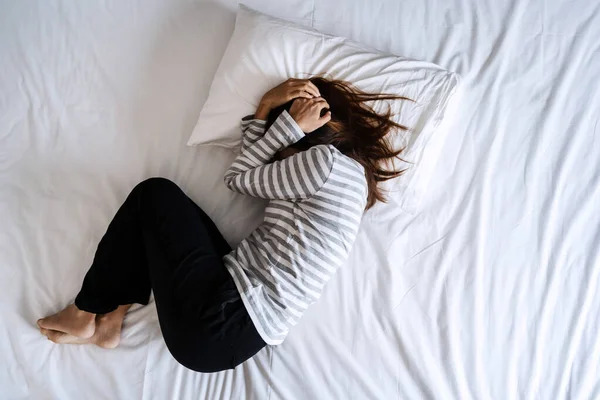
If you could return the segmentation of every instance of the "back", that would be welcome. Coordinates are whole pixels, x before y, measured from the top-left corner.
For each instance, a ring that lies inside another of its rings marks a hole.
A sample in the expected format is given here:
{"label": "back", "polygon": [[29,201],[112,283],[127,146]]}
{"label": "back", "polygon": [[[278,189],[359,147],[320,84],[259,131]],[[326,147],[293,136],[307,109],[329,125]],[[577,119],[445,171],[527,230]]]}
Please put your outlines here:
{"label": "back", "polygon": [[[270,164],[257,172],[251,171],[247,177],[234,176],[242,167],[233,166],[230,182],[239,182],[241,192],[269,195],[270,201],[266,209],[264,222],[231,253],[224,258],[225,264],[232,275],[255,326],[267,344],[278,344],[282,342],[291,327],[297,323],[309,305],[319,298],[325,284],[347,258],[358,231],[367,200],[367,184],[363,167],[330,145],[319,145],[291,157],[283,161]],[[293,121],[289,121],[285,113],[261,139],[255,138],[257,144],[262,139],[270,142],[281,128],[280,140],[295,131]],[[254,152],[250,147],[251,156],[267,151],[267,145]],[[241,164],[246,164],[247,160],[241,159]]]}

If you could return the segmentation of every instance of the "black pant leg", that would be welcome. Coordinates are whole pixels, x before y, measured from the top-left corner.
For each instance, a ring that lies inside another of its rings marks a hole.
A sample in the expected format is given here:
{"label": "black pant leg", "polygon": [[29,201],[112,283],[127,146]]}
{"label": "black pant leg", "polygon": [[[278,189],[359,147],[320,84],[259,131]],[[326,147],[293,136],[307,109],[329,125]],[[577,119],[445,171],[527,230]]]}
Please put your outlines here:
{"label": "black pant leg", "polygon": [[212,220],[202,209],[190,200],[194,206],[205,228],[208,233],[211,240],[218,255],[222,257],[230,253],[232,249]]}
{"label": "black pant leg", "polygon": [[[164,273],[169,273],[174,287],[170,288],[171,294],[178,291],[180,300],[188,299],[191,291],[194,296],[199,295],[197,284],[186,293],[186,283],[191,274],[203,274],[204,278],[201,282],[210,282],[213,266],[222,264],[221,260],[231,249],[209,217],[182,192],[174,183],[162,178],[151,178],[136,186],[118,211],[99,245],[92,265],[85,278],[80,292],[75,301],[78,308],[95,313],[106,313],[115,309],[118,305],[136,303],[147,304],[150,292],[152,286],[147,255],[147,246],[159,246],[165,257]],[[162,282],[154,281],[159,287],[153,290],[164,292]],[[149,233],[154,240],[151,244],[146,243]]]}
{"label": "black pant leg", "polygon": [[139,184],[129,195],[117,212],[97,248],[93,262],[84,279],[81,290],[76,298],[75,303],[79,309],[95,313],[107,313],[116,309],[119,305],[135,303],[147,304],[149,298],[151,286],[148,272],[145,246],[140,223],[138,209],[140,191]]}
{"label": "black pant leg", "polygon": [[162,334],[169,350],[175,359],[185,366],[196,371],[211,372],[232,368],[234,361],[234,345],[242,324],[248,322],[248,317],[232,279],[221,258],[231,250],[210,218],[190,200],[171,182],[161,180],[150,183],[142,196],[145,202],[140,209],[141,215],[147,215],[142,226],[149,272]]}
{"label": "black pant leg", "polygon": [[[99,246],[94,262],[87,275],[76,303],[81,309],[98,313],[107,312],[121,304],[146,303],[151,289],[154,293],[161,330],[168,348],[175,359],[188,368],[203,372],[213,372],[232,368],[253,355],[265,345],[253,326],[230,275],[221,260],[231,249],[210,218],[173,183],[165,179],[153,178],[139,184],[132,192],[115,217]],[[93,309],[82,307],[90,304],[97,308]]]}
{"label": "black pant leg", "polygon": [[184,194],[182,190],[173,183],[165,179],[155,178],[141,183],[139,212],[146,251],[146,256],[149,260],[148,269],[157,307],[168,308],[175,313],[202,308],[205,302],[211,299],[218,288],[218,284],[229,275],[223,264],[222,259],[231,249],[210,218]]}

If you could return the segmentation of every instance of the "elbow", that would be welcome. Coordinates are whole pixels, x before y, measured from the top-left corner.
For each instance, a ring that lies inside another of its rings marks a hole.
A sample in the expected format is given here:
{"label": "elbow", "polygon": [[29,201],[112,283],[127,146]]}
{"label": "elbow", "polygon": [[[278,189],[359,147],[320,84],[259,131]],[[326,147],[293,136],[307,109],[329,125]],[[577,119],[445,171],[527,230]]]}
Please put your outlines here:
{"label": "elbow", "polygon": [[226,186],[230,189],[231,189],[231,185],[233,180],[233,176],[230,171],[227,171],[227,172],[224,176],[223,180]]}
{"label": "elbow", "polygon": [[239,174],[229,169],[226,173],[223,179],[224,183],[228,189],[232,190],[233,191],[239,191],[235,188],[237,187],[236,183],[237,179],[235,178],[239,176]]}

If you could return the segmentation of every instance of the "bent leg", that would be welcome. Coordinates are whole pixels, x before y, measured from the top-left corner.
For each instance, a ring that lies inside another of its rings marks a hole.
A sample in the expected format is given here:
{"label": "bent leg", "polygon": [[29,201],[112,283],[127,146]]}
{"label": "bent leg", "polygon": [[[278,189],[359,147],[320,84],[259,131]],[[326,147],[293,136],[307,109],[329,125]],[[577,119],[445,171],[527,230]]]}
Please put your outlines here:
{"label": "bent leg", "polygon": [[[173,273],[180,277],[186,275],[185,260],[190,257],[210,260],[221,257],[231,250],[208,216],[185,195],[174,183],[162,178],[151,178],[137,185],[117,212],[100,242],[92,265],[85,278],[80,292],[75,301],[75,305],[82,310],[100,314],[111,312],[121,305],[136,303],[147,304],[152,286],[149,273],[148,246],[160,246],[167,256],[167,261]],[[145,243],[151,235],[152,244]]]}
{"label": "bent leg", "polygon": [[[230,275],[221,260],[231,249],[210,218],[173,183],[165,179],[154,178],[141,183],[134,189],[118,212],[98,247],[94,262],[84,281],[82,289],[75,304],[82,309],[102,314],[109,313],[121,305],[133,303],[147,303],[150,291],[153,290],[161,328],[166,343],[173,356],[186,367],[199,371],[209,372],[232,368],[241,360],[237,340],[251,323]],[[265,344],[258,339],[252,354]]]}

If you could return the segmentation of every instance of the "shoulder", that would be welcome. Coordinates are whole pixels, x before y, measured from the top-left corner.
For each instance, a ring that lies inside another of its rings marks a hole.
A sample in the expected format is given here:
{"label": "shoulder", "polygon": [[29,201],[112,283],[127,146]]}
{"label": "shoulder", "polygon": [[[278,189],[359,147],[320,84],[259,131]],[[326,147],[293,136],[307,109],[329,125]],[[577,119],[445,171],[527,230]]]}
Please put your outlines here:
{"label": "shoulder", "polygon": [[364,167],[358,162],[350,157],[344,154],[332,145],[318,145],[310,149],[324,157],[328,160],[330,168],[329,178],[333,178],[336,177],[344,181],[346,184],[357,187],[366,187],[367,184]]}
{"label": "shoulder", "polygon": [[362,193],[366,196],[368,185],[365,173],[365,168],[359,162],[337,150],[334,146],[328,145],[330,151],[333,159],[330,178],[340,183],[343,183],[344,187],[348,188],[352,187],[354,191]]}
{"label": "shoulder", "polygon": [[312,156],[320,158],[329,163],[333,163],[335,161],[337,149],[330,145],[317,145],[308,149],[306,152]]}
{"label": "shoulder", "polygon": [[314,167],[322,171],[327,171],[327,177],[338,176],[342,176],[346,178],[350,178],[356,185],[366,185],[365,171],[363,166],[358,162],[342,153],[332,145],[317,145],[301,153],[304,159],[303,162],[308,167]]}
{"label": "shoulder", "polygon": [[335,158],[333,152],[329,149],[327,145],[318,145],[310,148],[297,154],[301,160],[302,163],[307,164],[307,166],[312,166],[324,168],[326,166],[329,171],[334,164]]}
{"label": "shoulder", "polygon": [[327,145],[324,147],[328,147],[328,150],[331,154],[332,159],[334,164],[338,167],[341,173],[344,173],[359,176],[364,178],[365,171],[363,166],[358,162],[352,158],[342,153],[338,149],[331,145]]}

